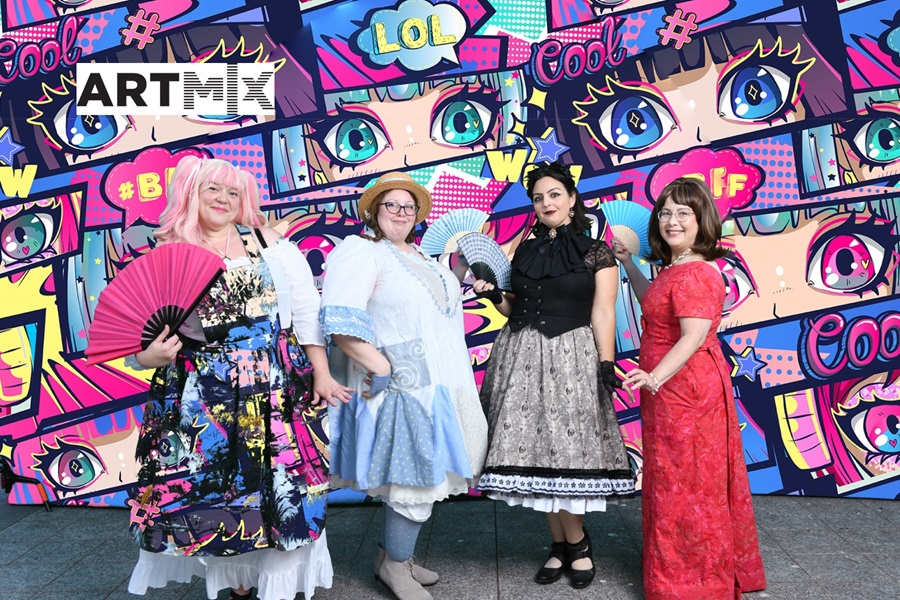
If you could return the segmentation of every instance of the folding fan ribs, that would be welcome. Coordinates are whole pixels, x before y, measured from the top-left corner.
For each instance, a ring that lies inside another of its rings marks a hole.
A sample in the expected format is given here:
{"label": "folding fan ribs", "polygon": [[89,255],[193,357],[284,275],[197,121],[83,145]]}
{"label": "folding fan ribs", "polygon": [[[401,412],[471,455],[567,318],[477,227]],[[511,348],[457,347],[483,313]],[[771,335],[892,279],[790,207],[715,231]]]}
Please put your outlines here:
{"label": "folding fan ribs", "polygon": [[133,261],[101,292],[88,335],[87,364],[92,365],[136,353],[144,349],[169,325],[170,331],[174,334],[224,270],[226,266],[220,257],[196,245],[183,243],[163,244]]}
{"label": "folding fan ribs", "polygon": [[479,210],[471,208],[449,210],[428,227],[421,239],[420,247],[428,254],[433,256],[456,251],[459,239],[467,234],[479,231],[488,218],[487,214]]}
{"label": "folding fan ribs", "polygon": [[510,277],[511,269],[509,261],[506,255],[494,239],[484,233],[471,233],[458,239],[459,247],[466,259],[475,278],[484,280],[494,284],[498,288],[504,290],[510,290]]}
{"label": "folding fan ribs", "polygon": [[649,244],[648,231],[650,224],[651,211],[644,207],[632,201],[618,200],[603,202],[600,207],[613,234],[621,240],[631,254],[648,258],[651,250]]}

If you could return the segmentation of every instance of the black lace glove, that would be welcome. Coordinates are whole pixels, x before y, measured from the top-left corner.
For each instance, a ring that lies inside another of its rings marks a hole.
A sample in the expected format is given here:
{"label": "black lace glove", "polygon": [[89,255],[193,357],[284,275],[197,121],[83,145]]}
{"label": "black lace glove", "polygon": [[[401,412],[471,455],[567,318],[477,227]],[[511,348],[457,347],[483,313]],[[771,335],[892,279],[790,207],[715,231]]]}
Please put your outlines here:
{"label": "black lace glove", "polygon": [[622,389],[622,384],[615,374],[615,367],[613,362],[608,360],[604,361],[602,359],[599,363],[598,374],[598,384],[604,388],[612,398],[615,389]]}
{"label": "black lace glove", "polygon": [[495,288],[481,292],[476,292],[476,298],[485,298],[491,301],[493,304],[498,305],[503,302],[503,296],[499,289]]}

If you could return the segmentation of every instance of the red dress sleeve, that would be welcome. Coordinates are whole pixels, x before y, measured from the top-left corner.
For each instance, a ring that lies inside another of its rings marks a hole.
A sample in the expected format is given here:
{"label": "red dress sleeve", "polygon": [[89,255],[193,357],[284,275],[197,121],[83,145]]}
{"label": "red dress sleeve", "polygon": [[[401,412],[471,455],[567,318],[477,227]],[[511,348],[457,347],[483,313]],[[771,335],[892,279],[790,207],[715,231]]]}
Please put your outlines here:
{"label": "red dress sleeve", "polygon": [[672,301],[675,317],[700,318],[713,320],[720,317],[724,306],[725,292],[724,282],[720,273],[714,268],[702,262],[696,262],[684,266],[678,274],[679,281],[673,287],[673,294]]}

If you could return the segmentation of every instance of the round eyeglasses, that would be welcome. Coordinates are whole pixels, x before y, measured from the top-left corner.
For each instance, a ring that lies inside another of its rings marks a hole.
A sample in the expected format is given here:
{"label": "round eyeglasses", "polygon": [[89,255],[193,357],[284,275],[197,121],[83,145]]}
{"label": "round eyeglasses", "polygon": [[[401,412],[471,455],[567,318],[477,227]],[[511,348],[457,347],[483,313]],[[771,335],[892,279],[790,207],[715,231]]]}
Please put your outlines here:
{"label": "round eyeglasses", "polygon": [[419,207],[414,204],[401,205],[394,202],[385,202],[381,203],[390,214],[394,214],[396,215],[403,211],[405,215],[410,216],[416,215]]}
{"label": "round eyeglasses", "polygon": [[687,221],[694,213],[688,209],[680,209],[674,212],[667,209],[665,209],[658,212],[657,214],[659,221],[664,222],[669,221],[674,214],[675,217],[678,222],[683,223]]}

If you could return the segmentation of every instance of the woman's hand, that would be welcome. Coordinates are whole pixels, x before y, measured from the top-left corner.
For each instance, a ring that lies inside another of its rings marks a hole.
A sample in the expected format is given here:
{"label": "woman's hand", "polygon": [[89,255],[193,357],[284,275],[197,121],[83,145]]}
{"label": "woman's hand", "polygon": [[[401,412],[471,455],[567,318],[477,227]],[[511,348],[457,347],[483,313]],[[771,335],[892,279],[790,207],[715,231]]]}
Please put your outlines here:
{"label": "woman's hand", "polygon": [[370,386],[368,390],[361,393],[361,396],[366,399],[371,399],[387,389],[392,373],[390,370],[388,373],[383,375],[378,375],[370,372],[364,380],[365,383]]}
{"label": "woman's hand", "polygon": [[501,304],[503,301],[503,297],[499,289],[497,289],[493,283],[478,279],[473,284],[473,290],[478,298],[485,298],[496,304]]}
{"label": "woman's hand", "polygon": [[627,373],[623,383],[631,390],[636,390],[645,387],[654,395],[659,389],[659,384],[656,378],[651,374],[641,369],[635,369]]}
{"label": "woman's hand", "polygon": [[178,336],[173,336],[167,339],[170,332],[170,328],[167,324],[158,337],[144,350],[135,354],[135,360],[142,366],[146,368],[158,368],[163,367],[173,362],[182,347],[182,343]]}
{"label": "woman's hand", "polygon": [[329,375],[317,375],[314,370],[313,377],[313,405],[319,405],[323,399],[333,406],[338,406],[341,402],[348,403],[356,389],[342,385]]}
{"label": "woman's hand", "polygon": [[611,245],[611,248],[616,259],[623,263],[632,260],[632,255],[625,245],[623,241],[617,237],[613,237]]}

